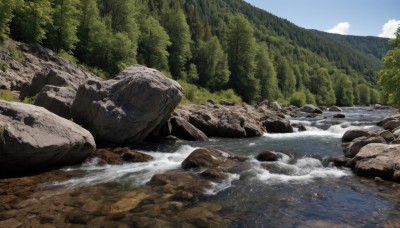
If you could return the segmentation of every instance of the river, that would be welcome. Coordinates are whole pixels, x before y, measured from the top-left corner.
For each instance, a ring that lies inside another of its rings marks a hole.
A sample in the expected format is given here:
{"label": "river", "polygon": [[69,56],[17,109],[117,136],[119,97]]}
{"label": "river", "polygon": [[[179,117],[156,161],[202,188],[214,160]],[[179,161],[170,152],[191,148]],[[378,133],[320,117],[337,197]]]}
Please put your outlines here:
{"label": "river", "polygon": [[[378,183],[373,180],[356,176],[348,168],[335,168],[328,160],[333,156],[342,155],[341,138],[345,131],[354,126],[376,129],[375,123],[392,114],[396,110],[373,110],[367,107],[358,107],[354,108],[344,108],[343,113],[347,117],[343,119],[333,119],[334,112],[324,112],[323,116],[316,118],[288,118],[293,122],[303,123],[308,131],[285,134],[266,134],[262,137],[243,139],[228,139],[214,138],[207,142],[199,142],[179,141],[174,144],[152,144],[132,147],[147,153],[154,157],[153,161],[146,163],[127,164],[120,166],[96,166],[88,163],[78,166],[64,168],[56,172],[68,175],[67,179],[45,183],[46,188],[52,189],[53,193],[61,189],[70,189],[91,186],[105,186],[121,191],[135,190],[145,185],[153,175],[173,170],[180,171],[180,164],[194,149],[204,146],[212,147],[250,158],[252,164],[251,169],[240,174],[230,174],[226,180],[214,184],[196,203],[216,203],[222,205],[219,214],[233,216],[230,227],[330,227],[337,226],[372,227],[399,226],[400,203],[399,185],[391,182]],[[255,155],[264,150],[272,150],[282,155],[278,162],[260,162],[254,159]]]}

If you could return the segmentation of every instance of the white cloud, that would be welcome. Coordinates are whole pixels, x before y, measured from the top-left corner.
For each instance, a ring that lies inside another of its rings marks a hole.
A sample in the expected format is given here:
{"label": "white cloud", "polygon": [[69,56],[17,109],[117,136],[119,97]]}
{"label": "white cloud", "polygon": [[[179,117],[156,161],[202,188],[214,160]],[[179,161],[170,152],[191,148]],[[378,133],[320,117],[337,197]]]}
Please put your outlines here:
{"label": "white cloud", "polygon": [[382,33],[381,33],[377,36],[381,37],[390,38],[395,38],[395,33],[400,26],[400,20],[390,19],[392,20],[388,20],[383,26],[382,29]]}
{"label": "white cloud", "polygon": [[341,22],[339,23],[332,28],[327,31],[327,32],[331,33],[335,33],[343,35],[346,35],[347,34],[349,29],[350,29],[350,23],[348,22]]}

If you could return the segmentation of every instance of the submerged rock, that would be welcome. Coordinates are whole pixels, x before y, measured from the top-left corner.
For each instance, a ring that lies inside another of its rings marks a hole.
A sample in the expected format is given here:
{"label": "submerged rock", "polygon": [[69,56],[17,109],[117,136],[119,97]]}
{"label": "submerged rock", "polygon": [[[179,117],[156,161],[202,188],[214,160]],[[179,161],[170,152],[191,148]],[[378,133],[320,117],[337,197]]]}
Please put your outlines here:
{"label": "submerged rock", "polygon": [[90,80],[79,87],[76,97],[72,106],[72,113],[74,120],[90,131],[97,140],[117,144],[130,144],[141,142],[155,129],[166,122],[174,109],[178,104],[182,97],[182,87],[176,82],[166,77],[156,70],[140,66],[132,66],[123,71],[114,79],[106,81]]}
{"label": "submerged rock", "polygon": [[84,160],[96,147],[93,137],[89,132],[78,125],[54,114],[41,107],[21,103],[0,101],[0,170],[9,172],[14,171],[22,171],[37,170],[54,166],[75,164]]}
{"label": "submerged rock", "polygon": [[87,161],[92,161],[97,158],[97,164],[100,165],[107,165],[105,164],[114,165],[120,165],[124,163],[125,162],[135,163],[140,162],[147,162],[153,159],[153,157],[144,153],[139,152],[131,150],[127,148],[122,148],[108,149],[104,148],[102,149],[98,149],[91,153],[90,157],[88,157]]}
{"label": "submerged rock", "polygon": [[258,161],[277,161],[279,157],[273,152],[269,151],[265,151],[260,153],[255,157]]}

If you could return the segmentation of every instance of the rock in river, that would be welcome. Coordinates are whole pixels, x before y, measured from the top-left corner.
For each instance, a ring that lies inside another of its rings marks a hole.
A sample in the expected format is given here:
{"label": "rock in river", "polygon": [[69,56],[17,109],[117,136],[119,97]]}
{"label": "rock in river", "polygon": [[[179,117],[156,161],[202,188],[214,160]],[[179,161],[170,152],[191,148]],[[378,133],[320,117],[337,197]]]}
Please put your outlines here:
{"label": "rock in river", "polygon": [[355,171],[362,175],[373,177],[379,177],[385,179],[391,179],[396,181],[400,181],[400,145],[391,145],[376,143],[372,143],[374,144],[369,144],[362,148],[360,151],[353,159],[355,163]]}
{"label": "rock in river", "polygon": [[159,71],[141,66],[132,66],[121,72],[115,79],[104,81],[94,80],[90,80],[79,87],[76,97],[72,106],[72,115],[75,120],[90,131],[94,136],[98,140],[110,143],[121,144],[130,144],[143,141],[153,130],[163,124],[169,119],[170,115],[182,98],[182,88],[178,83],[162,75]]}
{"label": "rock in river", "polygon": [[95,143],[93,137],[88,131],[68,120],[62,118],[40,107],[21,103],[0,101],[0,171],[21,171],[36,170],[53,166],[73,164],[84,160],[91,152],[95,150]]}

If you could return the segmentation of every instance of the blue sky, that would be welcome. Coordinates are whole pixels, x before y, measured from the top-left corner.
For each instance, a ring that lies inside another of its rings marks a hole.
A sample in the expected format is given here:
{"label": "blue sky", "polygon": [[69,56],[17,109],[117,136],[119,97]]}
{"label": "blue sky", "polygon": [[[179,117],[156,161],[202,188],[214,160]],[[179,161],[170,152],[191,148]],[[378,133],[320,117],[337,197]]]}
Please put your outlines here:
{"label": "blue sky", "polygon": [[400,23],[400,0],[245,0],[253,5],[263,9],[279,17],[284,18],[303,28],[312,29],[342,34],[366,36],[370,36],[393,37],[394,32]]}

